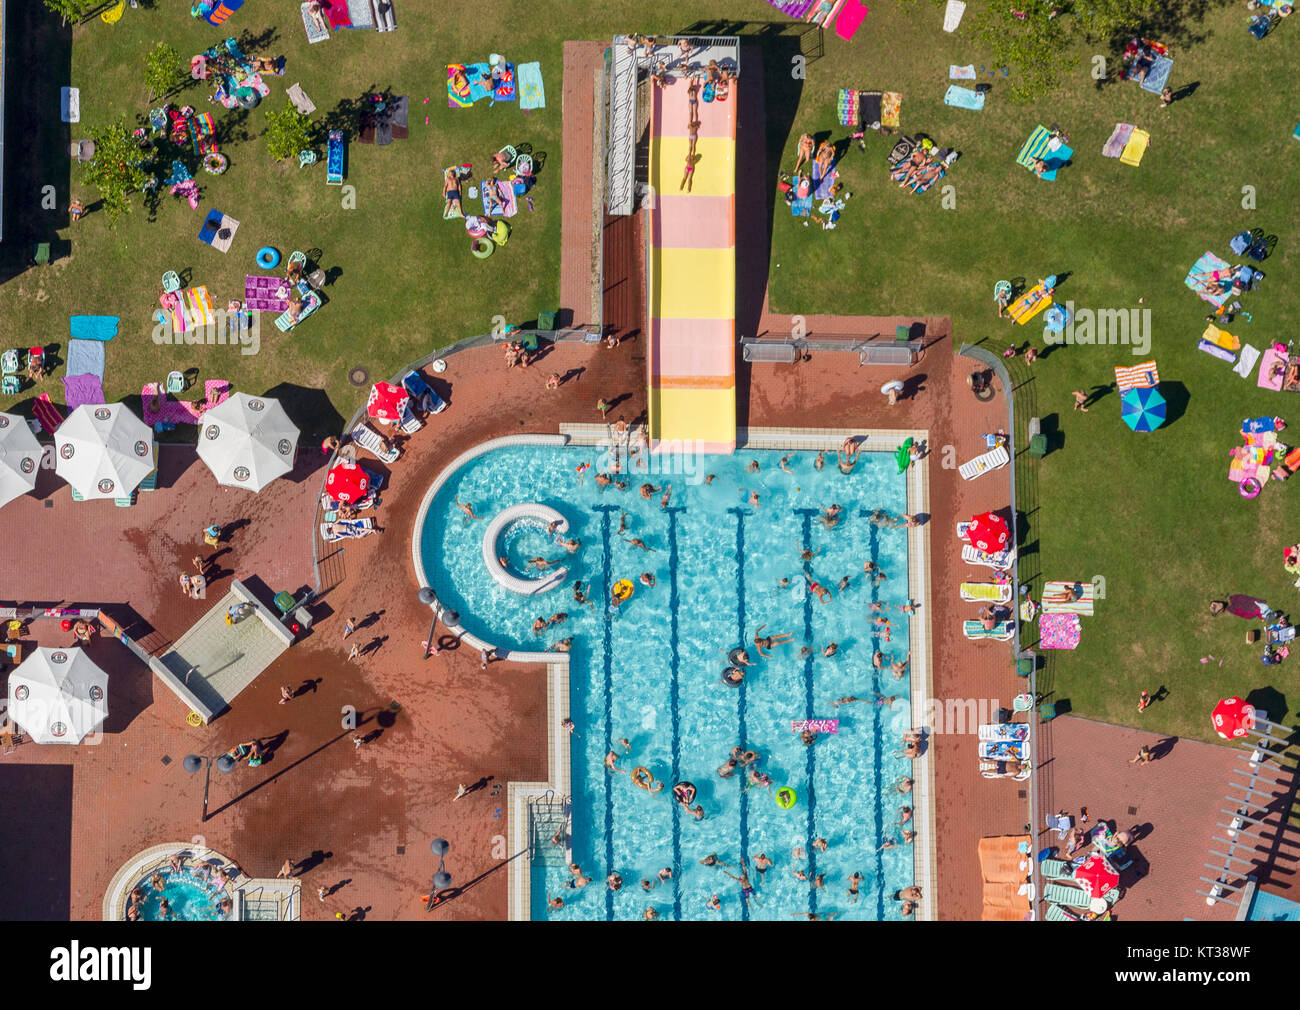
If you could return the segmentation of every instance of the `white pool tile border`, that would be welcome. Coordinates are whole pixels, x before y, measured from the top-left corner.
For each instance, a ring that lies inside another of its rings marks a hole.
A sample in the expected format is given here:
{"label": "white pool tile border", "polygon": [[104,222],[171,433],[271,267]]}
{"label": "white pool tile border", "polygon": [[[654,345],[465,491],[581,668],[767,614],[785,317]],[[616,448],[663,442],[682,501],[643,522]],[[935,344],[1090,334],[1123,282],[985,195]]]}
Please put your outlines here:
{"label": "white pool tile border", "polygon": [[[567,824],[572,824],[570,733],[561,731],[560,721],[569,716],[569,656],[563,653],[509,652],[499,656],[520,663],[545,663],[547,670],[547,747],[549,778],[545,782],[507,782],[509,863],[507,916],[510,921],[531,921],[530,803],[546,795],[562,797],[568,807]],[[911,708],[914,716],[925,708],[932,693],[930,595],[930,536],[929,523],[908,531],[909,597],[922,605],[909,624]],[[764,427],[737,429],[737,450],[835,450],[850,436],[864,441],[867,451],[894,452],[908,439],[929,444],[928,429],[874,429]],[[522,434],[490,440],[463,452],[440,472],[421,501],[412,542],[412,559],[419,586],[429,586],[421,557],[421,539],[427,512],[436,494],[457,469],[479,456],[499,448],[523,445],[561,446],[607,444],[611,426],[597,423],[560,424],[558,435]],[[919,776],[913,763],[912,818],[919,823],[913,850],[913,881],[923,890],[916,917],[919,922],[936,920],[936,867],[933,760],[923,760]],[[929,512],[929,453],[909,469],[906,480],[907,511],[912,514]],[[459,626],[445,623],[447,629],[474,648],[485,650],[494,648]],[[439,601],[434,604],[440,616],[446,611]]]}

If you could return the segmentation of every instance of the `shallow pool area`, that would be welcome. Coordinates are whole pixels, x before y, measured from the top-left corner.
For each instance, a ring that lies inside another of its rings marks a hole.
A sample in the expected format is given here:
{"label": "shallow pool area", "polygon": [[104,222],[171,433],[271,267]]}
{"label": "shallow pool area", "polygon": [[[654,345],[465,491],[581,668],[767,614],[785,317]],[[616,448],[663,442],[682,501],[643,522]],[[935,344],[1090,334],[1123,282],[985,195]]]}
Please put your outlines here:
{"label": "shallow pool area", "polygon": [[[867,920],[902,918],[895,892],[913,883],[913,854],[901,824],[911,800],[895,787],[912,765],[894,754],[911,719],[907,667],[910,634],[907,531],[873,526],[868,517],[878,508],[897,516],[907,510],[905,485],[892,453],[863,451],[851,476],[840,473],[832,450],[817,470],[814,452],[741,451],[730,457],[706,457],[707,469],[695,474],[629,474],[627,490],[596,485],[602,452],[594,447],[506,446],[478,455],[452,472],[433,497],[420,532],[419,555],[428,583],[468,632],[504,650],[534,652],[568,647],[573,859],[592,883],[574,888],[564,845],[538,844],[531,869],[531,912],[534,919],[634,919],[647,913],[670,919],[785,919],[812,914]],[[543,531],[522,529],[504,553],[512,570],[537,558],[569,568],[563,586],[533,597],[510,592],[485,570],[483,523],[520,502],[557,509],[580,544],[572,553]],[[734,747],[757,752],[755,782],[742,765],[730,778],[718,774]],[[723,682],[729,652],[742,644],[752,662],[738,686]],[[692,783],[701,821],[669,797],[676,783]],[[826,720],[811,745],[799,736],[809,720]],[[737,880],[743,859],[753,891],[747,901]],[[784,638],[760,656],[755,636]],[[483,521],[466,518],[454,500],[471,504]],[[831,505],[840,506],[838,523],[822,521]],[[774,864],[762,875],[754,864],[762,854]],[[621,890],[606,887],[610,873],[622,875]],[[825,590],[825,603],[809,590],[810,580]],[[637,788],[633,773],[643,780],[663,791]],[[712,854],[722,866],[701,865]]]}
{"label": "shallow pool area", "polygon": [[1300,921],[1300,903],[1260,890],[1256,888],[1251,898],[1249,909],[1245,916],[1246,921]]}
{"label": "shallow pool area", "polygon": [[[156,872],[161,874],[163,886],[161,892],[150,882],[154,874],[140,880],[137,885],[144,894],[141,916],[141,921],[224,921],[230,916],[221,911],[217,903],[229,893],[223,888],[216,888],[196,877],[189,867],[178,873],[164,868]],[[165,899],[169,905],[168,914],[163,914],[162,903]]]}

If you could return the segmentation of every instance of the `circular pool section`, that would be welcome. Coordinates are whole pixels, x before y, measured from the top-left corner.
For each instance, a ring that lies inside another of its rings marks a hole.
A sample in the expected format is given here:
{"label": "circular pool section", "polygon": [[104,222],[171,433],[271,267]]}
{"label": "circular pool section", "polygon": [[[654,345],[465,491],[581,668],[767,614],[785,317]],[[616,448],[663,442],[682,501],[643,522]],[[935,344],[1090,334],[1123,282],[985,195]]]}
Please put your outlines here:
{"label": "circular pool section", "polygon": [[533,573],[528,571],[522,555],[541,549],[549,543],[554,547],[556,538],[548,532],[553,523],[558,533],[567,533],[569,522],[555,509],[536,503],[526,503],[505,508],[489,523],[483,537],[483,560],[490,576],[497,584],[510,591],[522,595],[535,595],[553,590],[564,583],[568,574],[567,566],[555,566]]}
{"label": "circular pool section", "polygon": [[[138,888],[142,895],[140,921],[228,921],[235,918],[235,881],[241,876],[238,867],[227,858],[213,851],[182,843],[172,843],[153,847],[139,853],[118,870],[110,884],[103,903],[103,918],[107,921],[126,921],[132,892]],[[225,869],[231,882],[218,886],[210,880],[218,869]],[[176,855],[183,858],[180,872],[172,870],[169,860]],[[231,899],[231,911],[224,911],[219,907],[222,899]],[[165,898],[169,907],[169,914],[162,914],[162,902]]]}

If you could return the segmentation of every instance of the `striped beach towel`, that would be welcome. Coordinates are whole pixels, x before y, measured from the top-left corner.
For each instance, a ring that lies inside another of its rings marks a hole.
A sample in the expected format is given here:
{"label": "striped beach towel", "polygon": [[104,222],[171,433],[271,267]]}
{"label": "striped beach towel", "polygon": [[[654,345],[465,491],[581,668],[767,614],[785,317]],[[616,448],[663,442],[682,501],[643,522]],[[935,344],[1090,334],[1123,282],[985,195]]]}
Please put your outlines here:
{"label": "striped beach towel", "polygon": [[[1094,616],[1095,586],[1090,582],[1049,581],[1045,584],[1041,600],[1042,612],[1046,614],[1073,614],[1081,616]],[[1080,593],[1079,599],[1072,599],[1076,592]]]}
{"label": "striped beach towel", "polygon": [[1115,367],[1114,370],[1118,391],[1123,392],[1133,389],[1156,387],[1160,381],[1155,360],[1128,367]]}

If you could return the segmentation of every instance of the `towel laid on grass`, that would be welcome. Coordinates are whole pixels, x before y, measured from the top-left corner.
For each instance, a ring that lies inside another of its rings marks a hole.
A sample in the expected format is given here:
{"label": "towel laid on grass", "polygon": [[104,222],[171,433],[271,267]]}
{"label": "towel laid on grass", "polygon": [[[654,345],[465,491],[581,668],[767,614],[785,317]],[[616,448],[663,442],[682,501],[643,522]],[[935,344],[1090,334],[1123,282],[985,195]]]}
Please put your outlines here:
{"label": "towel laid on grass", "polygon": [[1134,129],[1133,124],[1118,123],[1115,127],[1110,137],[1106,142],[1102,151],[1103,157],[1114,158],[1119,158],[1128,142]]}
{"label": "towel laid on grass", "polygon": [[203,413],[227,399],[231,394],[230,384],[225,380],[207,380],[204,384],[205,396],[203,401],[177,401],[163,393],[156,406],[153,401],[157,393],[157,383],[145,384],[142,389],[142,416],[145,423],[151,426],[159,422],[197,424]]}
{"label": "towel laid on grass", "polygon": [[972,80],[976,78],[976,72],[973,64],[964,66],[950,65],[950,79],[955,80]]}
{"label": "towel laid on grass", "polygon": [[813,195],[816,199],[824,199],[830,197],[830,189],[838,177],[838,173],[834,167],[824,175],[819,175],[816,162],[814,162],[812,180],[814,188]]}
{"label": "towel laid on grass", "polygon": [[62,379],[65,393],[65,399],[69,412],[84,404],[106,404],[101,382],[101,377],[93,374],[76,374],[66,376]]}
{"label": "towel laid on grass", "polygon": [[32,406],[34,416],[45,432],[52,435],[64,421],[64,417],[54,405],[47,393],[41,393],[34,400]]}
{"label": "towel laid on grass", "polygon": [[370,0],[347,0],[347,5],[350,23],[347,27],[355,29],[372,29],[376,27]]}
{"label": "towel laid on grass", "polygon": [[1284,379],[1284,372],[1278,372],[1276,376],[1271,375],[1275,365],[1279,363],[1285,366],[1287,359],[1270,345],[1262,354],[1257,381],[1259,387],[1281,392]]}
{"label": "towel laid on grass", "polygon": [[1054,139],[1046,127],[1039,125],[1031,135],[1017,156],[1016,162],[1033,172],[1033,159],[1041,159],[1047,168],[1039,178],[1049,181],[1055,181],[1058,169],[1068,163],[1074,151],[1056,138],[1056,146],[1052,147]]}
{"label": "towel laid on grass", "polygon": [[70,337],[88,340],[108,341],[118,334],[119,317],[107,316],[75,315],[70,317]]}
{"label": "towel laid on grass", "polygon": [[1259,350],[1248,343],[1241,347],[1240,358],[1233,370],[1243,378],[1249,378],[1261,355]]}
{"label": "towel laid on grass", "polygon": [[[1231,297],[1230,264],[1220,258],[1208,250],[1194,264],[1185,279],[1185,285],[1203,299],[1219,307]],[[1218,271],[1224,275],[1218,282],[1208,277],[1194,277]]]}
{"label": "towel laid on grass", "polygon": [[539,62],[535,61],[518,65],[516,72],[516,82],[519,95],[520,108],[525,111],[546,108],[545,95],[543,79]]}
{"label": "towel laid on grass", "polygon": [[328,29],[320,27],[311,16],[309,12],[310,3],[304,3],[300,4],[301,16],[309,44],[313,44],[322,41],[328,40],[330,36]]}
{"label": "towel laid on grass", "polygon": [[66,373],[71,376],[92,375],[102,382],[106,360],[105,345],[101,340],[70,339],[68,347]]}
{"label": "towel laid on grass", "polygon": [[[288,284],[282,277],[265,275],[245,275],[245,306],[248,310],[279,313],[288,308]],[[282,288],[285,296],[278,297]]]}
{"label": "towel laid on grass", "polygon": [[902,94],[894,92],[884,92],[881,101],[881,125],[894,129],[900,128]]}
{"label": "towel laid on grass", "polygon": [[975,111],[979,111],[983,109],[985,101],[985,93],[955,85],[950,85],[945,94],[943,102],[947,105]]}
{"label": "towel laid on grass", "polygon": [[1077,648],[1081,637],[1081,623],[1079,615],[1071,613],[1043,613],[1039,618],[1040,649],[1064,649],[1071,650]]}
{"label": "towel laid on grass", "polygon": [[1159,95],[1167,84],[1172,70],[1173,61],[1169,56],[1157,55],[1146,75],[1140,83],[1140,87],[1149,92]]}
{"label": "towel laid on grass", "polygon": [[802,198],[795,198],[791,203],[792,216],[799,217],[806,217],[810,216],[813,204],[813,197],[809,196]]}

